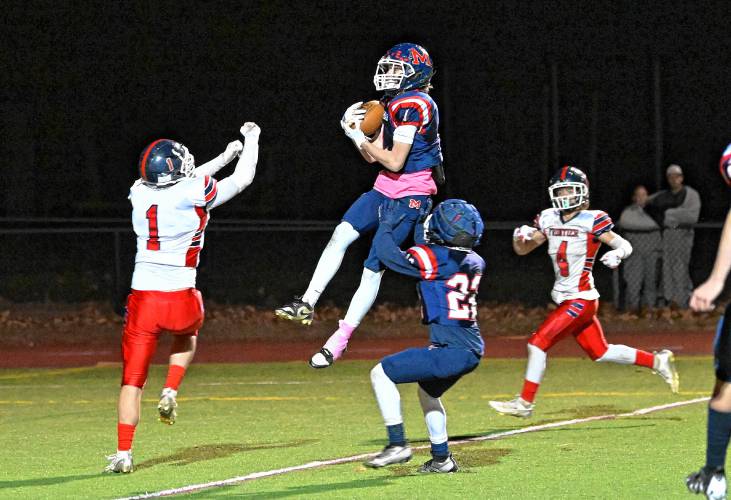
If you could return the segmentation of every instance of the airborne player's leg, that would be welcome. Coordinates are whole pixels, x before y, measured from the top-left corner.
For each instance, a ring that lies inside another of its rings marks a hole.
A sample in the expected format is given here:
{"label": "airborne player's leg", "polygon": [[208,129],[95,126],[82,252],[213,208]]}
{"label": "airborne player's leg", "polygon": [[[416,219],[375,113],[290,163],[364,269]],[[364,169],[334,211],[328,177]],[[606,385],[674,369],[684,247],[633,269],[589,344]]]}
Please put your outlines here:
{"label": "airborne player's leg", "polygon": [[168,372],[158,405],[159,421],[169,425],[174,424],[177,416],[177,392],[188,368],[193,360],[197,345],[197,336],[204,320],[204,312],[202,295],[198,290],[190,289],[170,293],[174,295],[175,300],[168,303],[169,313],[166,320],[161,320],[161,325],[174,335],[170,353]]}
{"label": "airborne player's leg", "polygon": [[[339,327],[329,338],[321,350],[313,355],[309,364],[314,368],[326,368],[332,365],[345,352],[350,338],[372,306],[378,294],[382,277],[384,272],[383,267],[376,255],[375,248],[371,247],[369,254],[365,262],[360,284],[353,297],[343,320],[339,321]],[[413,196],[396,200],[398,210],[404,215],[404,219],[393,229],[394,241],[398,244],[402,243],[413,234],[415,226],[419,220],[421,214],[429,211],[431,202],[428,196]],[[384,196],[380,195],[382,202],[389,199]],[[376,221],[379,207],[375,207]]]}
{"label": "airborne player's leg", "polygon": [[276,316],[282,319],[298,322],[305,325],[310,325],[314,318],[314,307],[327,286],[340,267],[347,248],[364,233],[374,230],[378,224],[378,206],[386,197],[380,193],[372,189],[358,198],[345,213],[341,222],[336,228],[319,260],[307,290],[302,297],[295,297],[293,301],[275,310]]}
{"label": "airborne player's leg", "polygon": [[168,372],[158,405],[159,421],[166,424],[170,425],[174,424],[177,416],[177,401],[176,399],[179,387],[186,372],[193,359],[197,344],[197,337],[194,335],[175,335],[171,347]]}

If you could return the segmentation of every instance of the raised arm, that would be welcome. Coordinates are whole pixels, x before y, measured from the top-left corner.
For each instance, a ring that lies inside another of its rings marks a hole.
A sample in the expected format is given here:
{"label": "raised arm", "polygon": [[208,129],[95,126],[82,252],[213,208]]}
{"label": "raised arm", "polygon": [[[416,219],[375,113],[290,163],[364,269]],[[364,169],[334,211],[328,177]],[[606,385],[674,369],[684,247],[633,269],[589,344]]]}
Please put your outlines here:
{"label": "raised arm", "polygon": [[228,144],[224,152],[220,154],[215,158],[204,164],[196,168],[195,168],[193,176],[196,177],[213,176],[240,154],[243,149],[243,145],[239,139]]}
{"label": "raised arm", "polygon": [[236,196],[251,184],[255,175],[258,158],[258,141],[261,130],[258,125],[252,122],[247,122],[241,128],[241,133],[244,137],[245,141],[234,172],[229,176],[225,178],[218,183],[218,193],[216,199],[211,205],[211,209],[221,205]]}

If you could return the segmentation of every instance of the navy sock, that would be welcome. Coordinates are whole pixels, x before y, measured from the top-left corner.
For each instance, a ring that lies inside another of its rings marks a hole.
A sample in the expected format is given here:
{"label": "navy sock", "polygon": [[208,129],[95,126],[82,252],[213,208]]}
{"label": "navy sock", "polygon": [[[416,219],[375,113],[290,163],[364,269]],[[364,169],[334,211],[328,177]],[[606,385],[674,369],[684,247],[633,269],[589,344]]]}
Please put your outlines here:
{"label": "navy sock", "polygon": [[448,441],[438,444],[431,443],[431,453],[434,460],[441,462],[447,459],[449,455]]}
{"label": "navy sock", "polygon": [[707,442],[706,461],[706,467],[711,468],[723,468],[725,464],[727,448],[731,434],[731,413],[717,411],[709,407],[708,412]]}
{"label": "navy sock", "polygon": [[390,446],[405,446],[405,435],[404,430],[403,423],[399,423],[401,424],[389,425],[387,427],[389,442]]}

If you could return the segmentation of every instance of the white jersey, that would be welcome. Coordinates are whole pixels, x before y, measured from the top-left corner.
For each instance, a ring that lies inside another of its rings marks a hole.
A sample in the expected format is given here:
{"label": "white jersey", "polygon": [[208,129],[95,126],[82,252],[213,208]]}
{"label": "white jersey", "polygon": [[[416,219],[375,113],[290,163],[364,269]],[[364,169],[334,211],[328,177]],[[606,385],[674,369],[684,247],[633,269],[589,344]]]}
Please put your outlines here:
{"label": "white jersey", "polygon": [[551,208],[542,211],[536,218],[535,225],[547,238],[548,247],[547,251],[554,267],[555,281],[551,295],[553,300],[558,304],[566,300],[573,299],[595,300],[600,296],[594,286],[592,271],[597,253],[601,244],[597,237],[614,228],[613,222],[607,213],[599,210],[583,210],[567,222],[564,222],[558,209]]}
{"label": "white jersey", "polygon": [[139,180],[131,187],[129,198],[133,206],[132,215],[133,228],[137,236],[137,251],[135,261],[135,268],[132,279],[132,288],[136,290],[167,291],[195,287],[196,271],[199,260],[199,255],[204,243],[204,231],[209,219],[209,208],[215,199],[217,192],[217,181],[208,175],[197,178],[185,178],[168,188],[158,189],[147,186]]}

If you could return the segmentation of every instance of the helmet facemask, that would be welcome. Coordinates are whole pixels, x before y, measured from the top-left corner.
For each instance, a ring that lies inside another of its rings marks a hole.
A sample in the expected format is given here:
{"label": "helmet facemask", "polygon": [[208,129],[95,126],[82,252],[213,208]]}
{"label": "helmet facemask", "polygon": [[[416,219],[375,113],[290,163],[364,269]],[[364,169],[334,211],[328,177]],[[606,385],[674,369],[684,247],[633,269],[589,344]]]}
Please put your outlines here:
{"label": "helmet facemask", "polygon": [[378,61],[377,70],[372,80],[377,91],[401,90],[403,81],[414,75],[415,71],[412,65],[401,60],[384,57]]}
{"label": "helmet facemask", "polygon": [[[568,182],[558,182],[548,187],[549,194],[553,207],[562,210],[570,210],[582,206],[588,199],[588,187],[583,183],[566,181]],[[559,194],[560,190],[568,190],[566,192]]]}
{"label": "helmet facemask", "polygon": [[181,162],[180,173],[180,177],[192,177],[195,168],[194,157],[189,151],[187,147],[180,143],[176,143],[172,151],[174,155],[180,158]]}

